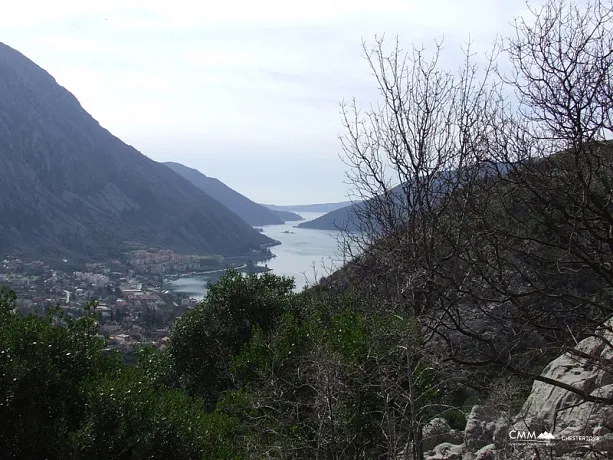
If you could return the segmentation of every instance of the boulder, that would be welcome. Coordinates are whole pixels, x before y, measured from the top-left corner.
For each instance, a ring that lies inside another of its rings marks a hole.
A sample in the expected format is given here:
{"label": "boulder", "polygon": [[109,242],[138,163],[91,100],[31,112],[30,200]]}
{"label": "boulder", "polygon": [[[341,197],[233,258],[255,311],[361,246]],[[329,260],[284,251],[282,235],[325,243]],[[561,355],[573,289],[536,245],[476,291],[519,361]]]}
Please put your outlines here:
{"label": "boulder", "polygon": [[423,428],[423,445],[424,451],[431,451],[436,446],[443,443],[457,444],[461,444],[464,436],[462,432],[451,428],[446,420],[442,418],[434,418]]}
{"label": "boulder", "polygon": [[[497,449],[495,444],[490,444],[483,447],[476,452],[472,458],[475,460],[506,460],[507,457],[504,452]],[[468,460],[467,458],[462,460]]]}
{"label": "boulder", "polygon": [[[545,453],[538,443],[509,443],[509,429],[532,431],[537,435],[545,432],[552,433],[555,438],[542,446],[549,452],[552,446],[554,458],[563,459],[577,458],[578,453],[585,459],[613,458],[613,404],[586,402],[576,393],[535,380],[531,393],[517,416],[511,419],[507,413],[487,406],[474,406],[468,418],[462,445],[457,445],[456,436],[443,419],[434,419],[424,431],[428,450],[434,443],[439,443],[425,458],[429,460],[532,460],[538,451]],[[574,387],[587,394],[607,399],[613,399],[613,321],[609,321],[608,327],[579,342],[575,348],[550,362],[543,370],[542,376]],[[572,436],[591,436],[599,438],[574,442],[562,438]]]}
{"label": "boulder", "polygon": [[429,453],[423,456],[425,460],[463,460],[466,450],[463,445],[456,445],[449,443],[443,443],[436,446],[433,452],[429,452]]}
{"label": "boulder", "polygon": [[468,419],[464,435],[464,443],[467,448],[472,451],[476,451],[494,442],[498,446],[503,446],[508,439],[508,435],[510,423],[510,419],[507,413],[495,409],[487,406],[478,405],[473,407]]}
{"label": "boulder", "polygon": [[[609,430],[605,428],[613,425],[613,405],[588,402],[575,393],[547,383],[535,381],[531,393],[514,421],[513,426],[518,429],[533,430],[537,432],[547,431],[557,436],[597,436],[606,434]],[[582,340],[575,349],[579,352],[570,351],[560,356],[547,365],[541,375],[548,378],[570,385],[588,394],[613,399],[613,367],[610,363],[613,356],[613,349],[610,345],[613,339],[613,335],[610,330],[602,330],[599,334]]]}

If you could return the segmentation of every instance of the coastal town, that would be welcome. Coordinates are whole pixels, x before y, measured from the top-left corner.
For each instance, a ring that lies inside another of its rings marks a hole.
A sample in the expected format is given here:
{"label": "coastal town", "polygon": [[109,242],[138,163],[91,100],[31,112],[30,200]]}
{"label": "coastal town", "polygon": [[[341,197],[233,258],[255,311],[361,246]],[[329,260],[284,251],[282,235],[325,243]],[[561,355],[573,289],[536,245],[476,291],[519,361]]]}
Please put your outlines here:
{"label": "coastal town", "polygon": [[121,350],[124,355],[130,355],[136,345],[151,345],[157,348],[163,348],[168,340],[169,328],[173,321],[187,309],[196,306],[199,300],[187,294],[173,291],[172,281],[184,276],[200,277],[204,285],[219,278],[228,267],[247,273],[267,271],[266,267],[257,266],[253,259],[238,259],[228,260],[220,256],[199,256],[178,254],[168,250],[142,250],[126,254],[125,258],[104,263],[74,264],[65,259],[55,264],[11,258],[0,261],[0,286],[14,291],[17,297],[16,304],[19,313],[25,314],[32,313],[44,314],[57,307],[65,318],[75,318],[91,312],[92,307],[99,323],[99,334],[105,338],[109,347]]}

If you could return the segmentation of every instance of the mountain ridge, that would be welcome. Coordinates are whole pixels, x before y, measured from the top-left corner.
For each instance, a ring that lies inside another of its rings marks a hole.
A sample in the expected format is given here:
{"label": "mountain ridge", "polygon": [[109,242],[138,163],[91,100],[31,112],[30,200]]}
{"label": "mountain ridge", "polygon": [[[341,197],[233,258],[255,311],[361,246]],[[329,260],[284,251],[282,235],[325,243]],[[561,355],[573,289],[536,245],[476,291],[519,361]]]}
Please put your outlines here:
{"label": "mountain ridge", "polygon": [[320,203],[301,205],[284,205],[264,204],[262,205],[272,210],[286,211],[295,212],[320,212],[327,213],[350,205],[353,203],[350,201],[346,201],[342,202]]}
{"label": "mountain ridge", "polygon": [[138,247],[155,247],[190,253],[240,254],[272,242],[192,184],[165,166],[150,159],[112,134],[88,113],[71,93],[59,84],[50,74],[13,48],[0,43],[0,197],[0,247],[6,255],[44,254],[56,257],[94,258],[113,256]]}
{"label": "mountain ridge", "polygon": [[[411,186],[407,183],[399,184],[389,189],[390,197],[385,199],[382,195],[376,198],[371,198],[365,201],[355,201],[346,206],[332,210],[315,219],[298,224],[297,228],[303,228],[323,230],[335,230],[351,232],[360,231],[377,225],[372,218],[368,217],[368,208],[376,206],[378,201],[386,202],[387,199],[397,200],[398,212],[406,212],[407,197],[411,192]],[[455,171],[441,171],[434,179],[433,188],[435,195],[444,196],[449,186],[456,179],[453,177],[468,174],[480,174],[484,176],[508,172],[509,166],[502,163],[496,163],[484,168],[480,168],[478,172],[467,166]]]}
{"label": "mountain ridge", "polygon": [[364,206],[364,202],[357,202],[347,206],[332,210],[321,216],[309,221],[303,222],[297,225],[298,228],[325,230],[354,231],[358,229],[360,225],[359,220],[357,217],[357,212]]}
{"label": "mountain ridge", "polygon": [[189,167],[177,162],[162,162],[166,166],[189,181],[203,191],[215,199],[220,203],[235,213],[251,226],[283,224],[286,221],[279,215],[273,211],[261,205],[254,202],[247,197],[234,190],[219,179],[207,176],[201,172],[194,168]]}

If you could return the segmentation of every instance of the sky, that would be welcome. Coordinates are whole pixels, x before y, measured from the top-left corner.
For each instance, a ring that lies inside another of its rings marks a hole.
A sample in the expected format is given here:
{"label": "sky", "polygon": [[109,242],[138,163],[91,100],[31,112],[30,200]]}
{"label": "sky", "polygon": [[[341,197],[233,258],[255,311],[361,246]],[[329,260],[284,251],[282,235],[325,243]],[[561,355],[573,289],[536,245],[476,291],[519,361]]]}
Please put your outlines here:
{"label": "sky", "polygon": [[514,17],[526,10],[522,0],[312,0],[301,2],[293,0],[53,0],[5,0],[0,17],[0,41],[18,50],[54,76],[58,82],[76,96],[84,108],[108,130],[155,161],[177,161],[218,179],[257,202],[283,205],[344,201],[352,190],[345,177],[346,167],[340,159],[342,128],[339,103],[356,98],[362,106],[377,101],[378,90],[362,53],[362,39],[371,44],[376,33],[391,38],[398,36],[403,47],[433,44],[433,40],[443,38],[451,62],[460,53],[460,45],[470,38],[478,51],[489,49],[497,34],[505,33]]}

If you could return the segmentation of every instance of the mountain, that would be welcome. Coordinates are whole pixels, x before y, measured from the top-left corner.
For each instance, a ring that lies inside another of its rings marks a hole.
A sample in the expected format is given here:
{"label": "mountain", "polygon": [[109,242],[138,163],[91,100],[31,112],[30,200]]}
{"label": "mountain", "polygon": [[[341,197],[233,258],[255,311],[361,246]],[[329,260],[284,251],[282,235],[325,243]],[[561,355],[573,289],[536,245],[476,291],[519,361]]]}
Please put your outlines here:
{"label": "mountain", "polygon": [[58,84],[52,76],[17,51],[0,43],[0,251],[4,256],[9,254],[42,258],[103,259],[135,248],[158,247],[191,254],[214,253],[225,255],[241,254],[271,243],[270,239],[256,231],[236,215],[169,168],[148,158],[110,133],[85,111],[73,95]]}
{"label": "mountain", "polygon": [[229,187],[218,179],[209,177],[194,169],[175,162],[165,162],[164,164],[232,211],[252,226],[256,226],[278,224],[282,224],[286,221],[282,217],[269,209],[261,205],[256,203]]}
{"label": "mountain", "polygon": [[314,212],[325,213],[333,211],[337,209],[345,207],[351,204],[351,201],[343,201],[345,202],[327,203],[314,204],[300,205],[286,205],[288,206],[269,204],[263,205],[269,209],[281,211],[302,212]]}
{"label": "mountain", "polygon": [[[304,228],[326,230],[343,230],[352,232],[369,226],[360,221],[360,214],[364,215],[365,206],[378,206],[378,201],[357,201],[346,206],[332,210],[317,218],[309,221],[298,224],[297,227]],[[436,195],[442,196],[446,195],[449,186],[459,177],[468,177],[474,174],[478,174],[484,176],[498,172],[504,172],[508,170],[508,166],[501,163],[496,163],[486,167],[481,167],[479,171],[474,170],[470,167],[466,167],[461,170],[440,172],[439,177],[434,179],[433,190]],[[400,213],[406,206],[406,194],[410,192],[410,187],[405,187],[402,183],[390,189],[390,198],[397,201],[399,205],[398,210]],[[369,225],[376,225],[373,221]]]}
{"label": "mountain", "polygon": [[355,212],[365,205],[363,202],[358,202],[347,206],[333,210],[315,219],[298,224],[297,227],[304,228],[326,230],[344,230],[351,231],[359,229],[359,221]]}
{"label": "mountain", "polygon": [[[360,221],[361,215],[368,214],[364,212],[369,203],[371,207],[380,205],[377,201],[368,200],[370,201],[363,201],[349,202],[348,205],[334,209],[315,219],[298,224],[297,227],[302,228],[325,230],[340,230],[352,232],[369,227]],[[399,211],[405,208],[406,192],[402,183],[390,189],[390,198],[397,201],[399,205]],[[444,178],[450,179],[454,173],[442,172]],[[370,225],[376,225],[372,221]],[[444,183],[439,181],[440,186]]]}

